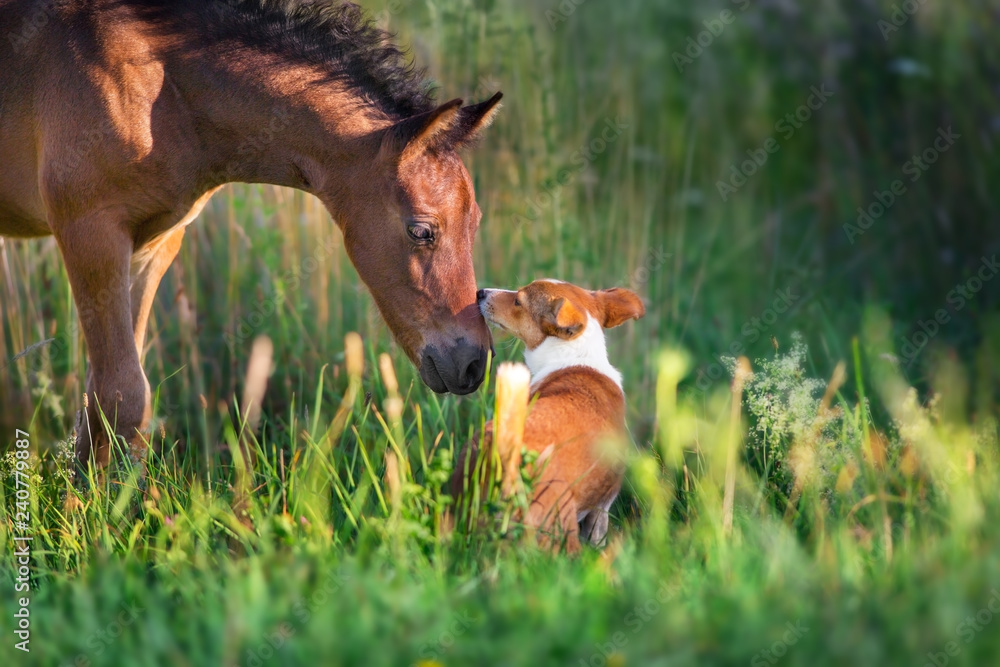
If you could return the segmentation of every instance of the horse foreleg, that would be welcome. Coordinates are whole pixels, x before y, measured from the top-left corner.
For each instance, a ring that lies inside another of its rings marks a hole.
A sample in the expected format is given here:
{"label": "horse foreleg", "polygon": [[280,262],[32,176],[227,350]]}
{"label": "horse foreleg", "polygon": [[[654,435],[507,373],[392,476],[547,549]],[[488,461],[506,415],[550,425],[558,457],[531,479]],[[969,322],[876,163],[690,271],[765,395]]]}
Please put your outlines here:
{"label": "horse foreleg", "polygon": [[181,226],[166,233],[132,255],[131,264],[131,284],[130,291],[132,322],[135,345],[140,361],[144,358],[144,346],[148,320],[157,289],[163,277],[179,251],[187,227]]}
{"label": "horse foreleg", "polygon": [[[164,275],[172,263],[180,248],[186,227],[180,226],[159,237],[133,254],[131,262],[131,283],[130,292],[132,325],[136,351],[141,363],[145,355],[145,340],[148,328],[147,324],[158,287]],[[152,408],[148,393],[146,411],[152,418]]]}
{"label": "horse foreleg", "polygon": [[132,241],[120,219],[109,217],[109,212],[101,212],[57,227],[56,237],[66,266],[88,351],[89,365],[87,384],[87,399],[77,433],[76,456],[84,467],[91,460],[97,468],[106,466],[110,460],[111,442],[105,420],[114,436],[125,440],[134,459],[142,458],[146,446],[141,435],[150,419],[149,387],[141,366],[134,333],[130,292],[130,267],[133,248]]}

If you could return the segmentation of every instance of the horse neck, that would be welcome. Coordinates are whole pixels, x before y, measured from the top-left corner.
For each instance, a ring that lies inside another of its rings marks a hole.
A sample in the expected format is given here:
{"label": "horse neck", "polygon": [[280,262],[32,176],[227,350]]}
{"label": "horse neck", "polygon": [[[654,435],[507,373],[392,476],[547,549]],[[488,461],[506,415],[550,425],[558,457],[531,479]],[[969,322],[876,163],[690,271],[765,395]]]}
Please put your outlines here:
{"label": "horse neck", "polygon": [[200,162],[208,166],[200,180],[209,188],[229,182],[263,183],[292,187],[320,195],[334,216],[354,190],[350,184],[374,170],[380,144],[380,132],[394,121],[375,108],[356,91],[338,83],[336,73],[314,71],[305,65],[279,63],[276,56],[247,52],[244,57],[222,59],[222,64],[207,71],[201,63],[190,64],[184,98],[195,106],[191,114],[202,120],[197,130],[205,154]]}

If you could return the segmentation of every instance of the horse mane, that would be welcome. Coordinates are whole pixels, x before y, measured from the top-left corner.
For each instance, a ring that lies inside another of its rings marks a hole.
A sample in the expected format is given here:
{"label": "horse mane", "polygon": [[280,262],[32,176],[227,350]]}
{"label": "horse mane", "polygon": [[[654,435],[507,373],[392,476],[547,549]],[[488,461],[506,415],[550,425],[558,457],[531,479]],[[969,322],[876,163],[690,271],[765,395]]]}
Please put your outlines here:
{"label": "horse mane", "polygon": [[282,53],[287,57],[328,68],[380,110],[391,116],[404,117],[427,111],[433,107],[432,95],[422,70],[416,70],[404,51],[393,42],[394,35],[378,28],[357,4],[333,0],[194,0],[207,13],[214,37],[235,40],[250,48]]}

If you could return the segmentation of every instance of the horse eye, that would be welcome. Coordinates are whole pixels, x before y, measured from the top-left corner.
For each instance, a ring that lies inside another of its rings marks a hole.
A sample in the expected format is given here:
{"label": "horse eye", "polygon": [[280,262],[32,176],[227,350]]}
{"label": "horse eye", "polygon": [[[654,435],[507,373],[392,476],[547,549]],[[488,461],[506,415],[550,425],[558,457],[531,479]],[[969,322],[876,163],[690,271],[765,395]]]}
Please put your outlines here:
{"label": "horse eye", "polygon": [[430,225],[423,223],[414,222],[409,224],[407,228],[408,235],[416,242],[423,244],[427,244],[434,241],[434,232]]}

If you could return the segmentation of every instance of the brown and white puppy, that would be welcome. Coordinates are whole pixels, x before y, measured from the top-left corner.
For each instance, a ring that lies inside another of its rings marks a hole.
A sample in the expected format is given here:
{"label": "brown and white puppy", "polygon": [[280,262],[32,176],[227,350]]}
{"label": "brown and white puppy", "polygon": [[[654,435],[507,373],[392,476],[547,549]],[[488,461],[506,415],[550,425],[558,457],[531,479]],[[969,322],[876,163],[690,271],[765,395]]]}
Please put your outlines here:
{"label": "brown and white puppy", "polygon": [[[536,477],[527,524],[539,528],[543,542],[565,540],[567,551],[578,551],[581,521],[583,537],[595,545],[603,542],[608,529],[608,510],[620,489],[624,473],[624,458],[620,449],[626,447],[625,404],[621,375],[608,360],[603,330],[643,316],[645,309],[637,294],[621,287],[593,292],[564,282],[540,279],[518,290],[479,290],[476,299],[486,320],[526,342],[525,361],[532,375],[530,395],[534,398],[525,424],[524,447],[541,454],[535,463]],[[485,431],[488,438],[492,432],[491,423]]]}

